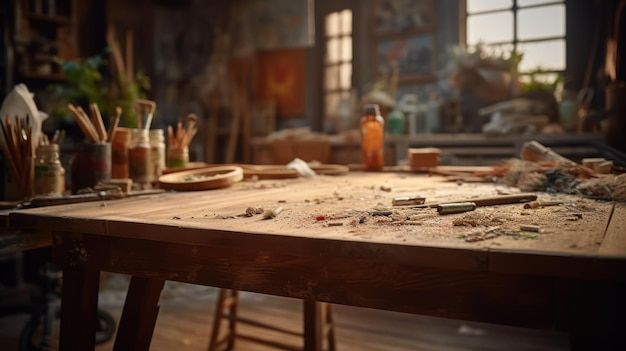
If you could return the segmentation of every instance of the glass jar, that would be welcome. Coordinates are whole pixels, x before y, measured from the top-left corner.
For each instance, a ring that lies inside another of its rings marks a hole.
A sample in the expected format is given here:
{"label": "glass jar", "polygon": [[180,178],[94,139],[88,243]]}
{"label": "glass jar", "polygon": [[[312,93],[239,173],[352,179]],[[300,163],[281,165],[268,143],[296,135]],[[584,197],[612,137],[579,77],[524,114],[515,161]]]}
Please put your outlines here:
{"label": "glass jar", "polygon": [[150,153],[152,161],[154,178],[156,180],[160,176],[161,176],[166,166],[166,148],[164,140],[164,131],[161,129],[153,129],[149,131],[149,140],[151,148],[151,152]]}
{"label": "glass jar", "polygon": [[149,141],[149,131],[145,129],[132,129],[132,133],[131,142],[129,148],[129,175],[133,182],[144,185],[152,183],[155,179],[153,171],[154,167],[152,163],[152,159],[150,154],[151,148]]}
{"label": "glass jar", "polygon": [[384,165],[384,119],[380,114],[380,110],[378,104],[372,104],[364,106],[364,114],[360,122],[361,140],[362,160],[366,171],[381,171]]}
{"label": "glass jar", "polygon": [[111,143],[94,143],[86,142],[77,144],[76,154],[71,163],[71,167],[70,171],[71,175],[71,185],[72,193],[76,194],[82,189],[95,187],[100,180],[106,180],[111,178],[112,158]]}
{"label": "glass jar", "polygon": [[35,164],[34,190],[36,195],[53,195],[60,196],[64,194],[65,190],[65,170],[61,164],[60,159],[59,144],[50,144],[46,145],[41,145],[36,149]]}
{"label": "glass jar", "polygon": [[169,147],[167,154],[167,168],[177,168],[186,167],[189,161],[189,151],[187,146],[180,147]]}
{"label": "glass jar", "polygon": [[131,140],[131,129],[121,127],[117,127],[111,143],[112,155],[112,162],[111,177],[117,179],[124,179],[129,178],[129,167],[128,162],[129,154],[129,148]]}

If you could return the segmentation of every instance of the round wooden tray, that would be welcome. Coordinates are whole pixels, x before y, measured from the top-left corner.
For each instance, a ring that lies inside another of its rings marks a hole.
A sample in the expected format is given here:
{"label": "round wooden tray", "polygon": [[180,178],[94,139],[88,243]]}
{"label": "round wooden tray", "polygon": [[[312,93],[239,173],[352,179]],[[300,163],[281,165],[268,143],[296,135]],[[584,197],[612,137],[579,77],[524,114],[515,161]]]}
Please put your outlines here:
{"label": "round wooden tray", "polygon": [[163,170],[163,175],[177,172],[194,170],[204,168],[211,166],[211,164],[204,162],[188,162],[187,166],[182,167],[166,168]]}
{"label": "round wooden tray", "polygon": [[226,187],[243,180],[243,168],[235,166],[218,166],[216,167],[209,167],[172,173],[160,176],[158,180],[160,188],[167,190],[186,191],[191,191],[206,190]]}

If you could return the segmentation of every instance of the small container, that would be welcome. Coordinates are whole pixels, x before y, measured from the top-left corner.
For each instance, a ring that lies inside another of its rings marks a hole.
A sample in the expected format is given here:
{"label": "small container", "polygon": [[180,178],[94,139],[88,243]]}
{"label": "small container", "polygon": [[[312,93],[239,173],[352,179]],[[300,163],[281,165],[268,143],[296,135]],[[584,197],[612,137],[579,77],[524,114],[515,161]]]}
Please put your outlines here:
{"label": "small container", "polygon": [[107,180],[111,178],[111,171],[112,167],[111,156],[111,143],[82,143],[77,145],[77,149],[76,154],[71,164],[71,185],[72,193],[76,193],[81,189],[89,187],[94,187],[100,180]]}
{"label": "small container", "polygon": [[123,179],[129,178],[129,168],[128,161],[129,157],[128,153],[131,140],[131,129],[121,127],[117,127],[112,142],[111,140],[112,158],[112,167],[111,174],[112,178]]}
{"label": "small container", "polygon": [[169,148],[167,154],[167,168],[177,168],[186,167],[189,161],[189,150],[187,146],[181,147]]}
{"label": "small container", "polygon": [[152,160],[154,179],[158,179],[158,177],[162,175],[163,171],[166,167],[166,146],[164,140],[164,131],[161,129],[153,129],[149,131],[149,137],[151,149],[150,155]]}
{"label": "small container", "polygon": [[65,190],[65,170],[61,164],[60,159],[59,144],[49,144],[47,145],[41,145],[37,148],[36,153],[34,169],[35,170],[34,185],[34,190],[36,195],[51,195],[60,196],[64,194]]}
{"label": "small container", "polygon": [[388,130],[389,134],[396,135],[400,135],[404,134],[405,128],[405,114],[401,111],[396,109],[389,113],[387,118],[388,126]]}
{"label": "small container", "polygon": [[149,184],[156,180],[154,173],[154,168],[150,152],[151,152],[151,146],[149,142],[149,134],[147,129],[132,129],[131,143],[129,147],[129,175],[133,182],[144,185]]}
{"label": "small container", "polygon": [[361,141],[362,159],[365,171],[381,171],[384,165],[384,120],[380,113],[379,105],[375,104],[371,104],[364,107],[364,114],[360,121]]}

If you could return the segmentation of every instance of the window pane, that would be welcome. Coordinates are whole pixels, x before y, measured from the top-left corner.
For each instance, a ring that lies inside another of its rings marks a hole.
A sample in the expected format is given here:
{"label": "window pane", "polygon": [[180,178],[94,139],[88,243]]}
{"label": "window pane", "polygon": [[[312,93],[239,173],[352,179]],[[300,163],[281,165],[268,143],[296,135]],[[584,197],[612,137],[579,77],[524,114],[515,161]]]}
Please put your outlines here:
{"label": "window pane", "polygon": [[527,72],[539,69],[556,70],[564,70],[566,65],[565,50],[565,40],[553,40],[551,41],[520,44],[520,50],[523,54],[523,58],[520,64],[520,72]]}
{"label": "window pane", "polygon": [[519,0],[517,1],[518,7],[522,7],[536,5],[544,4],[549,3],[562,2],[558,0]]}
{"label": "window pane", "polygon": [[334,63],[338,62],[339,58],[339,43],[340,43],[338,38],[332,38],[327,41],[326,61],[330,63]]}
{"label": "window pane", "polygon": [[338,67],[337,65],[334,65],[326,67],[325,71],[324,86],[324,90],[334,90],[338,89],[339,85],[338,83],[339,81],[339,72]]}
{"label": "window pane", "polygon": [[352,32],[352,11],[350,10],[345,10],[341,12],[341,33],[344,34],[351,34]]}
{"label": "window pane", "polygon": [[470,13],[495,10],[502,9],[510,9],[513,4],[511,0],[467,0],[467,12]]}
{"label": "window pane", "polygon": [[507,11],[498,13],[470,16],[467,18],[467,45],[474,45],[480,42],[488,43],[499,42],[513,41],[513,16],[511,11]]}
{"label": "window pane", "polygon": [[350,89],[351,87],[352,69],[352,65],[350,64],[342,64],[340,67],[340,88],[343,89]]}
{"label": "window pane", "polygon": [[340,98],[340,94],[338,93],[330,93],[325,95],[325,116],[335,116],[335,115]]}
{"label": "window pane", "polygon": [[549,6],[533,8],[518,11],[518,38],[522,40],[561,36],[565,35],[565,5],[556,5],[554,6]]}
{"label": "window pane", "polygon": [[326,16],[326,35],[329,36],[334,36],[339,34],[339,14],[338,12],[334,12],[329,14]]}
{"label": "window pane", "polygon": [[341,47],[341,60],[346,61],[351,61],[352,59],[352,38],[350,37],[344,37],[340,40],[342,40]]}

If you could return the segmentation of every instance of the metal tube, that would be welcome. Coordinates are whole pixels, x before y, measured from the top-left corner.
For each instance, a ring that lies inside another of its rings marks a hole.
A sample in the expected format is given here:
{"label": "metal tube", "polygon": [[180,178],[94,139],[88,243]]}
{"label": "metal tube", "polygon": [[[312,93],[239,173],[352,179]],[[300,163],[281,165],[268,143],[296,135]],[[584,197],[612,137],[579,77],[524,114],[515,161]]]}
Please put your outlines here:
{"label": "metal tube", "polygon": [[440,214],[446,214],[461,213],[475,210],[477,206],[472,202],[463,202],[459,203],[449,203],[437,205],[437,212]]}

